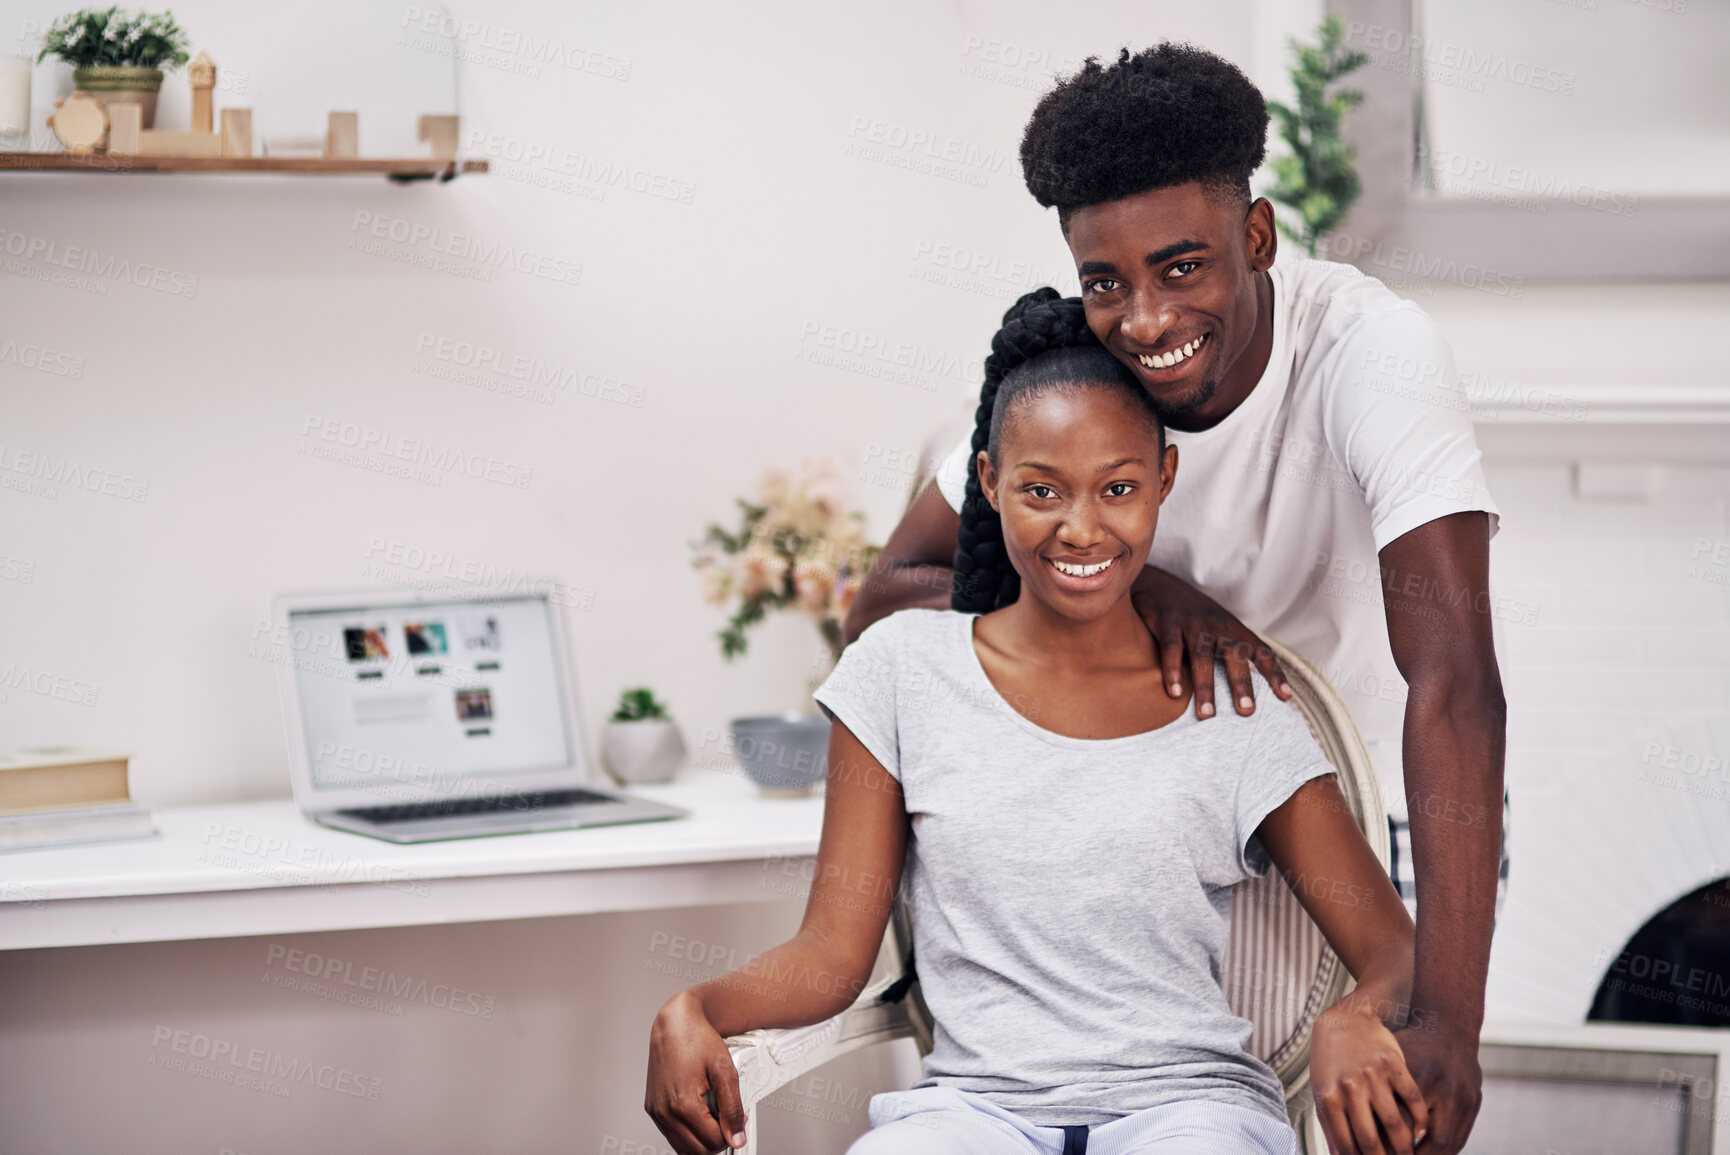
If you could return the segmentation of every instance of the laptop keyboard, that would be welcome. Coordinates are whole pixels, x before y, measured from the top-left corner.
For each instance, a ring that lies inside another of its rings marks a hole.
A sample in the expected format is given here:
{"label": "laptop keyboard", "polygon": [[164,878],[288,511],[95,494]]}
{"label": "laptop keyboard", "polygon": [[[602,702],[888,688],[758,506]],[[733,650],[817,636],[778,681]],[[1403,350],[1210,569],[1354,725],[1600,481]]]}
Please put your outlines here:
{"label": "laptop keyboard", "polygon": [[338,813],[382,824],[405,821],[510,811],[525,811],[592,803],[614,803],[622,800],[611,796],[580,788],[562,790],[449,800],[345,810]]}

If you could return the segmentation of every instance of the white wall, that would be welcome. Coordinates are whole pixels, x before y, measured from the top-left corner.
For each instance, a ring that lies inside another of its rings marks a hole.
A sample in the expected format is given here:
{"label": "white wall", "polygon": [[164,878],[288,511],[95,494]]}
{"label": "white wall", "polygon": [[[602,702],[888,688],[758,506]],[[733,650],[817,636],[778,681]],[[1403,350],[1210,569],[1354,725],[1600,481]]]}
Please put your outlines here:
{"label": "white wall", "polygon": [[1510,704],[1508,774],[1511,797],[1509,895],[1495,943],[1489,998],[1490,1016],[1501,1021],[1576,1022],[1582,1019],[1607,968],[1641,924],[1678,897],[1730,872],[1730,785],[1722,761],[1730,734],[1725,728],[1727,642],[1730,634],[1725,565],[1710,563],[1710,551],[1730,538],[1730,465],[1669,462],[1659,469],[1660,496],[1651,502],[1603,502],[1577,498],[1569,465],[1504,465],[1490,473],[1491,488],[1512,522],[1493,550],[1498,593],[1532,608],[1533,625],[1502,622],[1500,654]]}
{"label": "white wall", "polygon": [[[486,6],[490,32],[463,45],[488,57],[508,29],[630,61],[624,82],[542,63],[539,79],[477,64],[463,70],[465,127],[498,142],[491,176],[404,188],[373,179],[8,177],[2,229],[197,279],[196,296],[109,283],[100,294],[8,274],[0,283],[0,336],[76,358],[77,379],[0,364],[6,459],[27,451],[148,482],[142,502],[60,487],[56,498],[0,490],[0,550],[32,566],[33,580],[0,590],[0,660],[95,687],[94,707],[14,689],[0,705],[4,745],[84,741],[131,749],[137,796],[165,804],[282,795],[288,786],[273,664],[255,655],[255,632],[272,592],[380,583],[435,581],[467,573],[550,574],[574,589],[570,622],[586,721],[597,724],[623,687],[648,682],[668,698],[694,744],[735,716],[798,706],[817,646],[815,629],[791,619],[763,631],[745,662],[723,665],[713,635],[721,616],[701,601],[687,546],[769,467],[830,455],[854,476],[877,535],[887,534],[905,494],[885,450],[914,451],[932,427],[973,404],[976,369],[1003,308],[1045,276],[1074,287],[1055,220],[1026,197],[1014,156],[1039,72],[985,61],[986,40],[1069,59],[1164,35],[1192,38],[1240,59],[1253,59],[1249,6],[1104,5],[1055,21],[1041,5],[946,12],[911,3],[846,12],[811,6],[595,5],[582,10],[524,3]],[[434,485],[306,456],[310,418],[497,459],[526,489],[450,474]],[[450,364],[418,351],[448,339],[626,384],[641,407],[568,392],[550,406],[427,375]],[[602,199],[528,184],[544,170],[509,158],[530,150],[620,165],[695,187],[690,204],[609,186]],[[577,285],[482,265],[490,280],[417,266],[457,233],[581,273]],[[870,337],[942,367],[908,386],[806,361],[828,341]],[[869,142],[861,121],[955,148],[966,183],[846,154]],[[227,41],[270,37],[276,10],[258,7],[248,29],[223,16]],[[438,231],[436,240],[401,245],[369,236],[370,225]],[[178,6],[182,24],[198,29],[199,8]],[[980,259],[978,276],[945,266]]]}
{"label": "white wall", "polygon": [[[1036,92],[1023,71],[982,59],[986,39],[1068,58],[1165,37],[1190,38],[1237,60],[1274,93],[1284,27],[1310,12],[1259,2],[1198,5],[811,7],[489,5],[487,21],[631,60],[626,82],[543,66],[539,79],[481,65],[463,71],[468,126],[696,185],[690,205],[610,187],[601,198],[531,186],[525,166],[496,158],[492,176],[404,189],[365,179],[4,177],[0,230],[198,278],[196,297],[111,282],[103,293],[38,280],[54,268],[38,258],[0,274],[0,339],[63,352],[79,376],[29,371],[0,354],[0,445],[149,482],[143,502],[62,487],[51,497],[0,488],[0,669],[45,671],[97,689],[89,707],[14,687],[0,698],[0,746],[79,740],[134,750],[136,795],[165,805],[287,793],[274,667],[254,655],[256,626],[273,591],[441,578],[444,569],[371,566],[396,547],[451,557],[450,569],[553,574],[593,600],[569,614],[587,721],[598,724],[619,688],[648,681],[670,699],[694,746],[731,717],[794,705],[814,662],[815,631],[792,619],[762,629],[744,663],[721,663],[685,546],[767,467],[830,454],[855,474],[875,532],[886,533],[904,497],[881,449],[914,450],[930,428],[969,408],[977,384],[968,368],[911,388],[801,359],[828,325],[966,367],[978,360],[1004,306],[1043,273],[1073,287],[1054,222],[1024,195],[1012,155]],[[799,911],[782,906],[16,955],[0,959],[0,1108],[9,1150],[268,1151],[477,1150],[605,1152],[654,1137],[639,1104],[647,1017],[682,982],[653,969],[655,934],[695,937],[749,955],[788,934]],[[1504,630],[1516,863],[1491,974],[1491,1015],[1578,1020],[1602,963],[1645,914],[1730,860],[1722,807],[1637,778],[1647,739],[1723,752],[1725,587],[1689,574],[1696,540],[1729,540],[1724,469],[1672,462],[1651,505],[1589,506],[1571,494],[1568,465],[1492,461],[1490,480],[1507,522],[1495,550],[1496,581],[1542,606],[1537,626]],[[1722,286],[1542,290],[1518,302],[1454,290],[1418,296],[1446,325],[1465,367],[1532,385],[1630,379],[1625,360],[1639,350],[1635,383],[1725,381],[1726,358],[1712,346],[1725,303]],[[385,1079],[378,1104],[297,1089],[286,1101],[149,1066],[160,1025],[205,1032]],[[270,947],[300,947],[493,995],[500,1014],[484,1022],[415,1004],[396,1017],[276,986]],[[533,469],[527,489],[452,476],[435,486],[306,457],[309,414],[451,446]],[[549,406],[429,376],[416,348],[427,337],[487,345],[640,389],[641,408],[568,393]],[[350,248],[361,212],[583,266],[576,286],[500,269],[486,282]],[[786,1150],[837,1151],[864,1125],[862,1102],[906,1073],[876,1056],[766,1118]],[[847,155],[859,117],[1003,158],[962,170],[984,187]],[[273,35],[277,9],[224,14],[234,44]],[[983,255],[984,274],[943,284],[937,245]],[[97,1086],[116,1109],[76,1112]],[[175,6],[196,30],[200,8]]]}

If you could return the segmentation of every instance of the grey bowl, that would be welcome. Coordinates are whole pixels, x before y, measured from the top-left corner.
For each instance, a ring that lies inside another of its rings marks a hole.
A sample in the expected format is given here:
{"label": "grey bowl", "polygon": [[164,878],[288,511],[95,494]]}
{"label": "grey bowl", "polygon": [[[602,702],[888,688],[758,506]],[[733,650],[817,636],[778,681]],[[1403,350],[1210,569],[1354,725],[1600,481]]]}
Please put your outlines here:
{"label": "grey bowl", "polygon": [[733,719],[731,725],[734,754],[748,778],[765,791],[797,793],[807,791],[825,778],[830,725],[828,718],[822,714],[789,713],[784,715]]}

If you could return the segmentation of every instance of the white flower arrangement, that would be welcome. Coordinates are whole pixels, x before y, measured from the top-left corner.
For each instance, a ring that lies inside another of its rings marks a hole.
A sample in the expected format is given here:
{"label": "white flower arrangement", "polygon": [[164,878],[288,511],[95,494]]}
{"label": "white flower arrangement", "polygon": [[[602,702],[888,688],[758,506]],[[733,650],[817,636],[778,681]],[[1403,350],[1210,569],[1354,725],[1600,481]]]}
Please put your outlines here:
{"label": "white flower arrangement", "polygon": [[694,566],[701,576],[706,600],[715,605],[736,605],[720,637],[723,656],[730,659],[747,652],[746,628],[764,619],[770,609],[795,608],[813,618],[833,655],[841,650],[841,624],[881,546],[866,542],[863,512],[848,509],[845,483],[833,462],[808,459],[795,471],[771,469],[760,478],[756,500],[737,499],[743,518],[736,533],[711,523],[702,541],[694,545]]}
{"label": "white flower arrangement", "polygon": [[174,68],[186,64],[189,58],[186,35],[170,12],[154,13],[112,7],[105,9],[85,9],[59,17],[44,33],[38,62],[54,56],[77,68],[101,66],[126,66],[152,68]]}

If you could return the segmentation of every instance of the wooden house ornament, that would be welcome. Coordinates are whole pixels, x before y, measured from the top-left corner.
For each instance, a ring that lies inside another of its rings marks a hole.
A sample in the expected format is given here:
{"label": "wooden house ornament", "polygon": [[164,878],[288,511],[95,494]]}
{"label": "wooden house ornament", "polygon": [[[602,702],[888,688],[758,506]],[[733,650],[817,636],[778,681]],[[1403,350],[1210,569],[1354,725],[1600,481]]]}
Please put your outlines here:
{"label": "wooden house ornament", "polygon": [[[121,116],[116,125],[120,131],[110,131],[108,150],[109,154],[173,157],[251,156],[251,128],[250,109],[223,109],[220,133],[213,103],[218,69],[202,49],[188,67],[187,76],[192,99],[190,132],[142,131],[136,128],[136,113]],[[125,106],[116,106],[117,113]]]}
{"label": "wooden house ornament", "polygon": [[192,100],[191,127],[193,132],[209,134],[214,132],[214,117],[213,94],[216,82],[216,68],[205,51],[201,50],[187,70]]}

